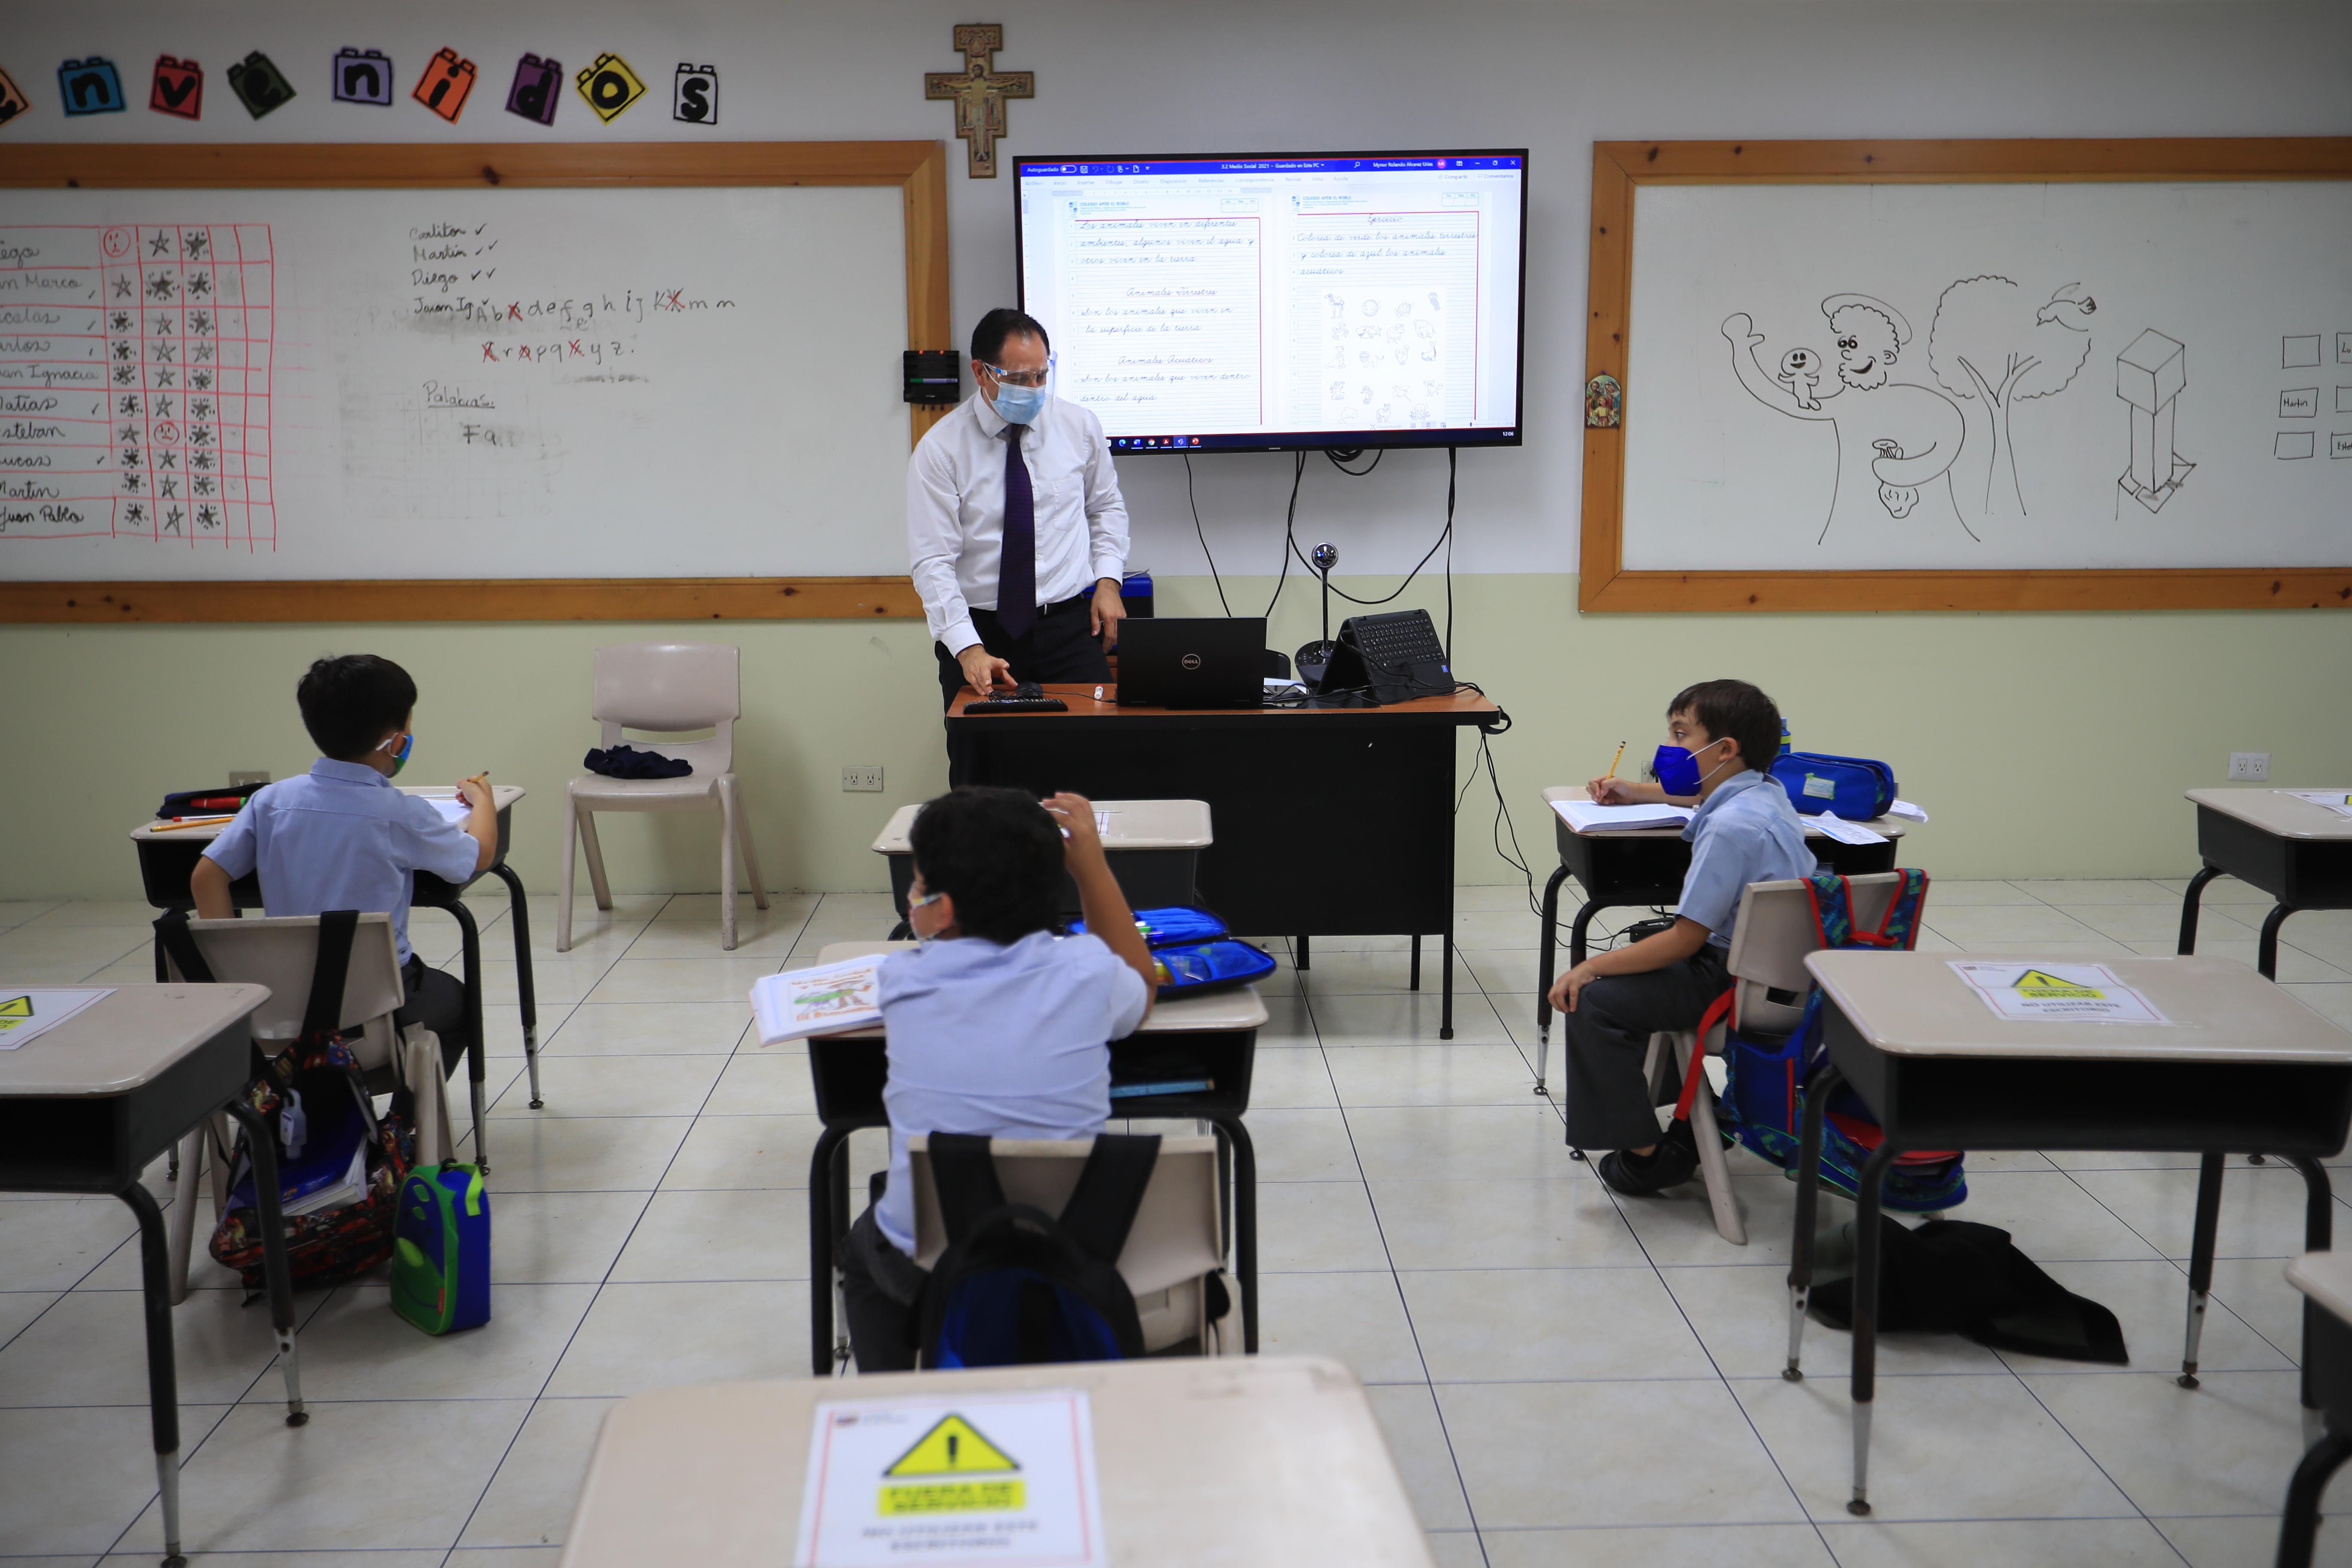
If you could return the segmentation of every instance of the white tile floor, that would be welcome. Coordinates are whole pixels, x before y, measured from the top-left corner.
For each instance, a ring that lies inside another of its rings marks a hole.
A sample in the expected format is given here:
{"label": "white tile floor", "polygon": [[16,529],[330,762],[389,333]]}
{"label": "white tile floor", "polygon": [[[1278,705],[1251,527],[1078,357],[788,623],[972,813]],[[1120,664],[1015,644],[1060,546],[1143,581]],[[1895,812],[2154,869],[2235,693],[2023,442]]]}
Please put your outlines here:
{"label": "white tile floor", "polygon": [[[2269,1563],[2284,1483],[2305,1441],[2294,1393],[2299,1311],[2277,1260],[2300,1247],[2301,1184],[2286,1170],[2231,1165],[2201,1391],[2175,1387],[2194,1171],[2178,1157],[2014,1155],[1974,1157],[1965,1216],[2002,1226],[2057,1278],[2118,1312],[2135,1357],[2127,1371],[2001,1355],[1948,1336],[1887,1336],[1868,1522],[1846,1516],[1844,1337],[1815,1325],[1803,1384],[1781,1381],[1788,1184],[1742,1155],[1751,1246],[1722,1244],[1695,1186],[1663,1200],[1617,1200],[1564,1149],[1558,1105],[1530,1095],[1535,928],[1520,889],[1462,889],[1456,1040],[1436,1042],[1436,996],[1406,993],[1402,939],[1318,940],[1310,972],[1273,977],[1250,1121],[1260,1154],[1265,1349],[1337,1354],[1366,1380],[1441,1563],[2027,1564]],[[189,1542],[202,1565],[504,1568],[553,1563],[596,1424],[615,1397],[666,1384],[803,1373],[806,1352],[804,1169],[816,1125],[801,1055],[745,1038],[750,980],[891,921],[879,895],[783,896],[722,956],[711,897],[625,899],[555,955],[551,902],[533,900],[547,1108],[527,1108],[504,901],[481,903],[488,974],[498,1317],[483,1331],[434,1342],[393,1317],[379,1280],[301,1295],[310,1426],[284,1427],[266,1318],[206,1261],[177,1321]],[[115,1200],[0,1197],[0,1566],[153,1561],[157,1550],[131,1220]],[[1922,947],[1977,950],[2026,939],[2084,956],[2170,952],[2178,882],[1937,882]],[[151,978],[143,905],[0,904],[0,976],[17,983]],[[2281,975],[2314,1008],[2352,1025],[2352,913],[2291,920]],[[2229,881],[2208,889],[2202,949],[2250,958],[2262,895]],[[454,963],[455,928],[422,910],[414,932],[429,959]],[[2322,1533],[2326,1561],[2352,1564],[2352,1524]]]}

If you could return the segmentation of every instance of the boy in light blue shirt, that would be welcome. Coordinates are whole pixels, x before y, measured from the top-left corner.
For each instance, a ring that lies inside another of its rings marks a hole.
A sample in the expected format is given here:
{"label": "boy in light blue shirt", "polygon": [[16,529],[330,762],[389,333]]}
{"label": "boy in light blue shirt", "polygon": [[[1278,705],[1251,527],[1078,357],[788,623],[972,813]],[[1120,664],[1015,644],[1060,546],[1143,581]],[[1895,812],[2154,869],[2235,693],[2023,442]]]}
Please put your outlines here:
{"label": "boy in light blue shirt", "polygon": [[1660,749],[1656,784],[1606,777],[1587,786],[1603,805],[1668,802],[1698,806],[1682,837],[1693,846],[1673,928],[1627,946],[1594,954],[1557,979],[1548,999],[1561,1015],[1567,1068],[1566,1140],[1574,1148],[1609,1150],[1597,1167],[1612,1188],[1630,1195],[1651,1195],[1691,1178],[1698,1164],[1689,1122],[1678,1121],[1661,1138],[1643,1068],[1651,1034],[1695,1027],[1709,1004],[1729,986],[1727,952],[1742,892],[1749,882],[1809,877],[1818,866],[1787,793],[1766,770],[1779,752],[1780,711],[1767,695],[1745,681],[1714,679],[1679,692],[1668,708],[1668,745]]}
{"label": "boy in light blue shirt", "polygon": [[[852,1226],[841,1257],[848,1328],[861,1373],[912,1368],[911,1318],[927,1274],[917,1266],[908,1140],[919,1133],[950,1132],[1017,1139],[1090,1138],[1109,1117],[1109,1042],[1132,1033],[1149,1014],[1154,992],[1153,959],[1107,862],[1089,800],[1063,793],[1044,803],[1020,791],[961,786],[925,805],[909,833],[916,876],[907,918],[922,946],[892,954],[879,972],[887,1066],[884,1100],[890,1124],[891,1158],[885,1191]],[[1077,885],[1087,935],[1056,936],[1065,870]]]}
{"label": "boy in light blue shirt", "polygon": [[460,885],[488,868],[496,854],[497,825],[490,790],[481,778],[460,780],[456,787],[470,809],[463,826],[451,822],[425,799],[403,794],[390,784],[413,751],[416,686],[402,667],[377,656],[355,655],[316,660],[298,684],[297,697],[305,727],[323,754],[307,775],[274,784],[256,794],[201,857],[190,882],[197,914],[210,920],[233,915],[231,883],[257,869],[268,916],[308,916],[340,910],[390,913],[408,1001],[395,1016],[402,1026],[421,1025],[439,1036],[446,1073],[464,1057],[470,1041],[460,982],[414,956],[406,931],[414,871],[424,870]]}

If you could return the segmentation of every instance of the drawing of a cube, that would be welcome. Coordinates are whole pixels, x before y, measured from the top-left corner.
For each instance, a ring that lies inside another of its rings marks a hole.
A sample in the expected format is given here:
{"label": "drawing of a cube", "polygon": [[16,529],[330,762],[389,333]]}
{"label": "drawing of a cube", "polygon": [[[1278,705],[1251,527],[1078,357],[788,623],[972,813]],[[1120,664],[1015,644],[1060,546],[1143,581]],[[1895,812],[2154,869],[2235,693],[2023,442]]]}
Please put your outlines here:
{"label": "drawing of a cube", "polygon": [[123,110],[126,107],[116,65],[94,55],[85,59],[68,59],[58,68],[58,80],[64,111],[69,117]]}
{"label": "drawing of a cube", "polygon": [[613,52],[601,53],[591,67],[578,73],[575,79],[578,90],[602,121],[609,123],[631,106],[647,91],[644,83],[625,60]]}
{"label": "drawing of a cube", "polygon": [[29,100],[21,89],[4,70],[0,70],[0,124],[5,124],[28,110],[31,106]]}
{"label": "drawing of a cube", "polygon": [[156,61],[151,89],[150,109],[193,121],[201,118],[203,74],[197,62],[181,60],[165,54]]}
{"label": "drawing of a cube", "polygon": [[543,60],[532,53],[525,53],[519,61],[506,106],[507,110],[543,125],[552,125],[557,109],[563,68],[552,58]]}
{"label": "drawing of a cube", "polygon": [[2120,482],[2151,511],[2158,510],[2193,466],[2181,462],[2174,451],[2176,398],[2185,386],[2185,349],[2183,344],[2152,329],[2145,331],[2117,356],[2117,393],[2130,406],[2131,461]]}
{"label": "drawing of a cube", "polygon": [[693,123],[716,125],[719,120],[719,83],[715,68],[709,65],[697,66],[682,62],[677,68],[674,88],[674,120]]}
{"label": "drawing of a cube", "polygon": [[444,47],[436,52],[412,92],[412,98],[451,124],[456,123],[478,74],[475,62],[460,58],[453,48]]}
{"label": "drawing of a cube", "polygon": [[393,64],[382,51],[347,47],[338,51],[332,65],[332,98],[341,101],[389,107],[393,100]]}
{"label": "drawing of a cube", "polygon": [[297,96],[293,87],[263,52],[257,50],[249,53],[242,62],[227,67],[228,85],[257,121]]}

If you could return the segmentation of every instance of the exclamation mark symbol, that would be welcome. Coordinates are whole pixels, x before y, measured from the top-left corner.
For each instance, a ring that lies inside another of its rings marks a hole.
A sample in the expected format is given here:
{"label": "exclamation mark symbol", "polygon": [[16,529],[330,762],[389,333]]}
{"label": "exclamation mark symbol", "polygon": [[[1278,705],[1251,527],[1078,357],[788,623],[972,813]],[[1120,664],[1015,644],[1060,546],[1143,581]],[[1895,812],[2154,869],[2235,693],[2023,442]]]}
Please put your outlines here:
{"label": "exclamation mark symbol", "polygon": [[947,1436],[946,1443],[948,1462],[951,1469],[957,1465],[960,1438],[957,1434],[951,1433]]}

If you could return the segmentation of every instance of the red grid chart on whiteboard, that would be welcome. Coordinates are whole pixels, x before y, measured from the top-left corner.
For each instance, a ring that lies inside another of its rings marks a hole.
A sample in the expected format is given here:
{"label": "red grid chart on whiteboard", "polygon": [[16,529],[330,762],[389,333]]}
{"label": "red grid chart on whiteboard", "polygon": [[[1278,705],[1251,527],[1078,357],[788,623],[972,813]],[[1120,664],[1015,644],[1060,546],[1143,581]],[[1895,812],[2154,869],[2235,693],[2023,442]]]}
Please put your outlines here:
{"label": "red grid chart on whiteboard", "polygon": [[261,225],[0,226],[0,537],[110,537],[257,551],[276,547],[270,474],[270,379],[274,309],[270,228]]}

